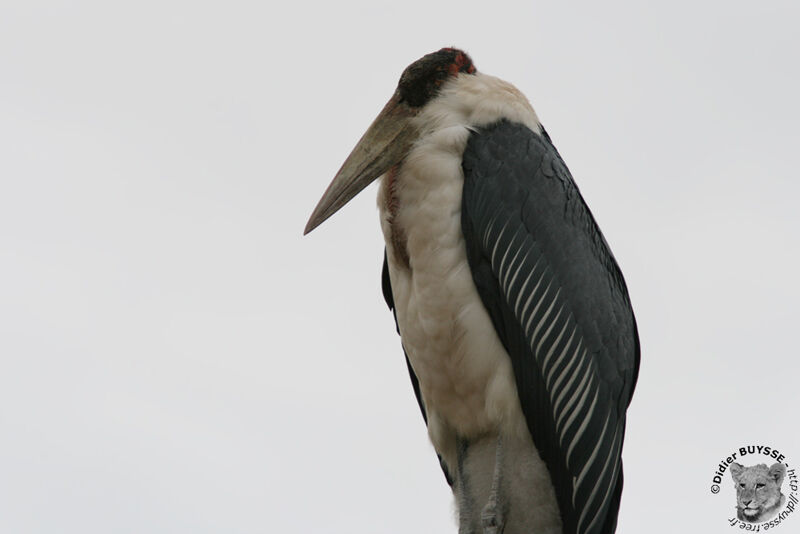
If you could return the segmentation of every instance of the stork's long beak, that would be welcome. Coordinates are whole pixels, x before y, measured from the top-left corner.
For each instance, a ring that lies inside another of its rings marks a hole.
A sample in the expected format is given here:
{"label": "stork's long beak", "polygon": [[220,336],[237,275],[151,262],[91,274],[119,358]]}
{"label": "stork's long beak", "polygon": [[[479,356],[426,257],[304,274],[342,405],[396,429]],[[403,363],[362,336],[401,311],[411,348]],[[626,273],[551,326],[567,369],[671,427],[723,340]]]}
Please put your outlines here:
{"label": "stork's long beak", "polygon": [[318,203],[305,228],[304,235],[309,233],[342,207],[367,186],[402,160],[418,135],[411,120],[419,111],[400,101],[399,92],[395,93],[349,155]]}

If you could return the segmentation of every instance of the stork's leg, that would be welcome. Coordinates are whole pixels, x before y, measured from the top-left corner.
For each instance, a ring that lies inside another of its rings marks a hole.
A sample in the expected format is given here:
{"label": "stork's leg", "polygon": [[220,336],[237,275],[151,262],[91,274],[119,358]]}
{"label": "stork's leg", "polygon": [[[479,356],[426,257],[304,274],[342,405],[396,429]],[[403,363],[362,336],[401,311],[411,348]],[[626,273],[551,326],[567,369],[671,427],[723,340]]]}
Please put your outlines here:
{"label": "stork's leg", "polygon": [[457,468],[455,483],[453,487],[457,502],[459,522],[459,534],[477,534],[477,517],[475,517],[475,505],[472,494],[471,482],[469,475],[465,466],[469,445],[467,440],[459,438],[457,444]]}
{"label": "stork's leg", "polygon": [[502,435],[498,434],[496,445],[496,456],[495,465],[490,495],[487,503],[482,510],[481,515],[481,520],[484,534],[502,534],[505,526],[507,506],[502,490],[503,469],[504,459],[504,450],[502,442]]}

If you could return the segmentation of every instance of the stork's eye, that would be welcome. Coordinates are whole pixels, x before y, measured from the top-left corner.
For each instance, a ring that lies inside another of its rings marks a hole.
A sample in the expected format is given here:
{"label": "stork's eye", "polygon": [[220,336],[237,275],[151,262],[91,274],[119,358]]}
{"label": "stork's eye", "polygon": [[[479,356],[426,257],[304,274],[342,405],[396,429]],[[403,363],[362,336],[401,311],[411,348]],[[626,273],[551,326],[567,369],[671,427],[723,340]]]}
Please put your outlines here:
{"label": "stork's eye", "polygon": [[758,488],[762,488],[766,485],[763,483],[757,483],[756,486]]}

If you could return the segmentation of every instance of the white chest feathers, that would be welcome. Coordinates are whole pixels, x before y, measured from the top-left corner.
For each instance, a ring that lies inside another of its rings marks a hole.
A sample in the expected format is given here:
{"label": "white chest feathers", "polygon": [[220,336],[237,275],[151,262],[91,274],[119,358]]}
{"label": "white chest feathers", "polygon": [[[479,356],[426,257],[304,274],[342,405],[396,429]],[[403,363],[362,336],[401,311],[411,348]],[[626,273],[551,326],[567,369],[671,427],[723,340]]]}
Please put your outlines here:
{"label": "white chest feathers", "polygon": [[390,276],[402,342],[419,382],[429,421],[429,430],[434,444],[441,454],[452,431],[466,438],[500,430],[527,432],[520,408],[510,361],[476,290],[467,260],[461,225],[461,206],[463,183],[462,156],[472,128],[507,118],[539,131],[538,119],[526,99],[512,86],[492,76],[461,76],[449,83],[416,119],[422,135],[399,167],[383,177],[379,197],[382,229],[386,241]]}
{"label": "white chest feathers", "polygon": [[412,152],[397,174],[387,177],[382,184],[382,195],[391,197],[393,209],[382,213],[392,288],[403,345],[420,383],[420,389],[428,413],[431,435],[435,446],[440,439],[438,426],[442,424],[464,437],[476,436],[496,429],[518,403],[510,362],[477,293],[467,261],[461,226],[461,192],[463,184],[460,157],[469,132],[461,127],[432,135]]}

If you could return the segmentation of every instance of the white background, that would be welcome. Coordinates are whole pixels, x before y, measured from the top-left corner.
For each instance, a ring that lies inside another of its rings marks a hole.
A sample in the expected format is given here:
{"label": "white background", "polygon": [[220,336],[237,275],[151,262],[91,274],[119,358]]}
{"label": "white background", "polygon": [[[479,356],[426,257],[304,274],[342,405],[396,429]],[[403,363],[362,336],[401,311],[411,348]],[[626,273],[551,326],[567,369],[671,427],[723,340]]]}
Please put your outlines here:
{"label": "white background", "polygon": [[618,532],[730,532],[726,519],[734,515],[732,493],[713,497],[708,490],[718,461],[743,444],[767,444],[783,450],[790,462],[800,462],[798,333],[800,77],[797,2],[525,2],[335,1],[274,5],[268,2],[5,2],[0,5],[0,533],[158,533],[455,532],[451,501],[411,390],[393,320],[379,293],[383,251],[372,187],[307,238],[300,237],[308,216],[333,174],[392,92],[403,67],[427,53],[452,44],[469,51],[478,69],[513,82],[529,97],[580,186],[625,273],[639,324],[643,364],[629,416],[625,453],[625,488]]}

